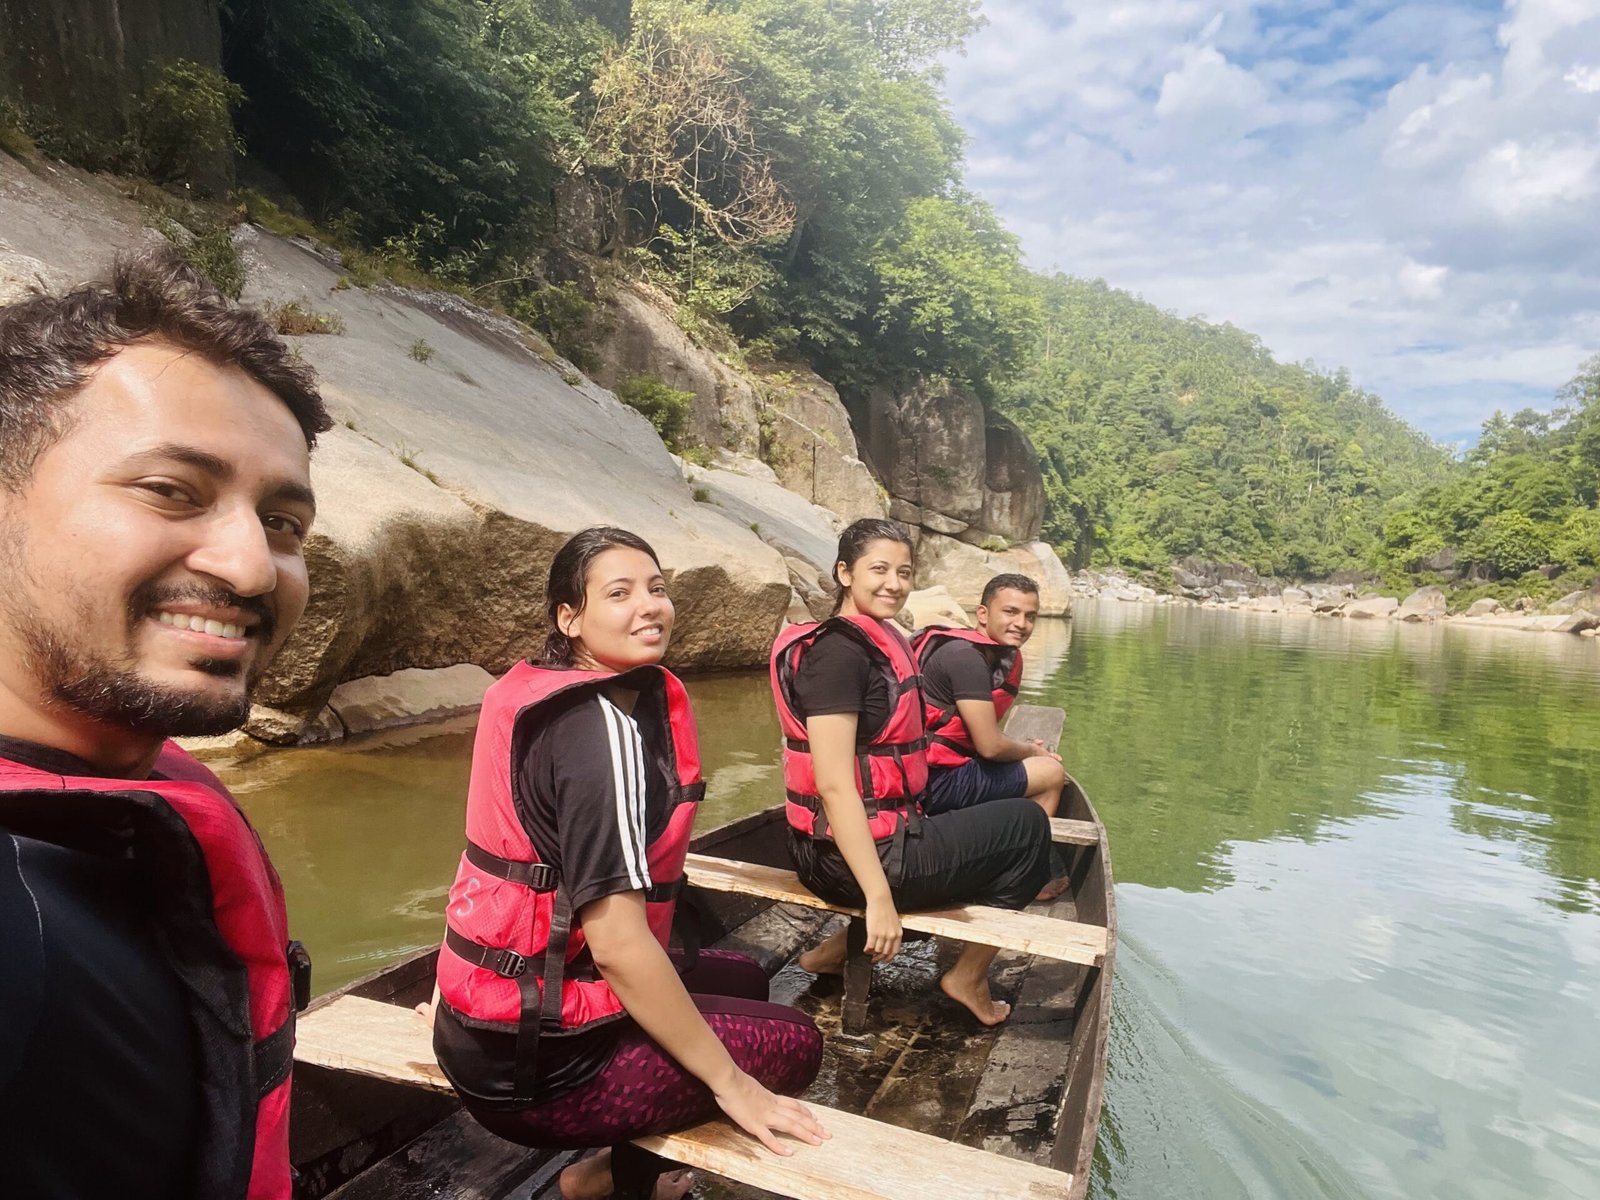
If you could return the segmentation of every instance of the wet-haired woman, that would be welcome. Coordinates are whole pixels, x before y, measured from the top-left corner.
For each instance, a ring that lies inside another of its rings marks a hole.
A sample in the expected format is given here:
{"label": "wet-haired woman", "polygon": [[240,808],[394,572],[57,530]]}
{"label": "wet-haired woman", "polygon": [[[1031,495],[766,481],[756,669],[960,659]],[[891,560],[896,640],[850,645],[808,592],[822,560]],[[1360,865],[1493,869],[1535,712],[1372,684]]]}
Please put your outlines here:
{"label": "wet-haired woman", "polygon": [[514,666],[486,695],[476,737],[467,810],[467,845],[449,899],[433,1037],[440,1064],[476,1118],[493,1133],[524,1144],[547,1147],[613,1147],[566,1169],[560,1187],[567,1198],[680,1195],[689,1186],[682,1173],[654,1182],[664,1163],[627,1144],[635,1137],[681,1128],[722,1112],[779,1154],[790,1153],[774,1135],[780,1131],[814,1144],[826,1136],[810,1111],[792,1097],[812,1081],[820,1065],[821,1037],[808,1016],[767,1001],[767,979],[757,963],[741,956],[704,950],[688,970],[666,947],[695,807],[703,791],[694,719],[682,683],[662,666],[675,613],[656,555],[647,542],[623,530],[599,526],[577,534],[554,556],[546,604],[552,627],[542,661]]}
{"label": "wet-haired woman", "polygon": [[[865,909],[866,949],[875,961],[887,961],[899,951],[902,933],[899,911],[973,902],[1020,910],[1035,897],[1051,875],[1049,822],[1040,806],[1022,797],[927,817],[918,805],[927,780],[922,700],[911,646],[893,621],[911,589],[914,547],[900,527],[889,520],[863,518],[848,527],[839,540],[835,570],[837,588],[834,615],[822,623],[793,626],[780,633],[772,658],[772,682],[785,738],[784,762],[790,852],[802,882],[824,900]],[[991,997],[987,974],[995,949],[968,943],[939,986],[986,1025],[1004,1021],[1010,1006]],[[800,957],[801,966],[814,972],[838,972],[846,961],[843,931]]]}

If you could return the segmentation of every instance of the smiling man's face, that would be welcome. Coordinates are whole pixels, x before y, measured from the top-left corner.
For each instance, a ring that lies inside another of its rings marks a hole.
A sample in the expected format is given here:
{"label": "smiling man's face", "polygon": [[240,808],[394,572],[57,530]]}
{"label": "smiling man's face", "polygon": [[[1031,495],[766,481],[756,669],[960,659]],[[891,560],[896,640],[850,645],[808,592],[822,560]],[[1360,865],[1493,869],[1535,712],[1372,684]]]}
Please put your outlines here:
{"label": "smiling man's face", "polygon": [[85,724],[146,737],[223,732],[240,724],[248,713],[248,692],[303,612],[309,591],[302,544],[314,513],[306,438],[286,404],[247,374],[158,342],[142,342],[123,349],[101,365],[66,408],[66,433],[39,456],[29,479],[13,492],[0,488],[0,690],[7,705],[28,707],[63,725]]}

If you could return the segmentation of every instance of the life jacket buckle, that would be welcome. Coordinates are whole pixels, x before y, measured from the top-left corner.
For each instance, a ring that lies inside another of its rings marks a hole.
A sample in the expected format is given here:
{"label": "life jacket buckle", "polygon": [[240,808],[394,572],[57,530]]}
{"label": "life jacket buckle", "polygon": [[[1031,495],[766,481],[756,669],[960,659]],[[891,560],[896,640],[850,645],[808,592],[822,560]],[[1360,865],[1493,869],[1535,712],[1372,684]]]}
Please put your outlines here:
{"label": "life jacket buckle", "polygon": [[291,940],[286,947],[286,957],[289,973],[293,1008],[293,1012],[303,1012],[309,1005],[312,995],[311,985],[312,979],[312,960],[303,943],[297,940]]}
{"label": "life jacket buckle", "polygon": [[491,964],[485,964],[497,974],[507,978],[516,978],[524,974],[527,968],[527,960],[525,956],[509,947],[499,950],[497,961]]}

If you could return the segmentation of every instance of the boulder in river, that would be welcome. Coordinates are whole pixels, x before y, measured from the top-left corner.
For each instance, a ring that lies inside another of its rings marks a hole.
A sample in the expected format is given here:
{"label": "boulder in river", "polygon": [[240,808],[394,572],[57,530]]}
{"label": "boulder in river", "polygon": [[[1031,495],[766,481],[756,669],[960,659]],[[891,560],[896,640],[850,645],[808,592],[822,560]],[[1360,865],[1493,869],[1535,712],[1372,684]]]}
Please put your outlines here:
{"label": "boulder in river", "polygon": [[1366,597],[1350,601],[1344,605],[1342,612],[1347,618],[1363,619],[1388,618],[1395,614],[1400,603],[1397,597]]}
{"label": "boulder in river", "polygon": [[1395,615],[1398,619],[1411,622],[1433,621],[1447,614],[1447,603],[1444,592],[1436,586],[1425,586],[1414,591],[1401,602]]}
{"label": "boulder in river", "polygon": [[1483,597],[1473,602],[1466,611],[1465,616],[1470,617],[1483,617],[1498,612],[1502,607],[1498,599],[1491,597]]}

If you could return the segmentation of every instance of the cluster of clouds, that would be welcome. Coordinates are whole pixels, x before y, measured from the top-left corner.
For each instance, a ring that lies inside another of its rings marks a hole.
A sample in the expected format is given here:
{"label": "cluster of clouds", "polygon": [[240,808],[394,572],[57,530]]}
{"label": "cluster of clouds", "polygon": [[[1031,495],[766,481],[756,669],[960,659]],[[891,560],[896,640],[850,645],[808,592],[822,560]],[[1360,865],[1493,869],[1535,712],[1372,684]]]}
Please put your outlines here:
{"label": "cluster of clouds", "polygon": [[969,136],[967,184],[993,204],[1036,268],[1104,279],[1164,308],[1233,323],[1259,335],[1279,358],[1344,367],[1406,419],[1442,441],[1469,441],[1493,410],[1551,406],[1555,392],[1600,345],[1600,0],[982,0],[987,24],[946,67],[946,93]]}

